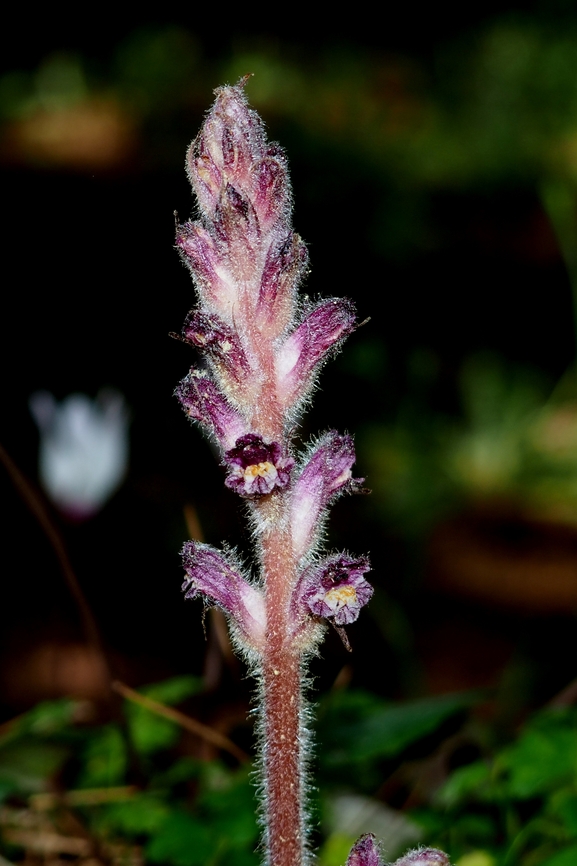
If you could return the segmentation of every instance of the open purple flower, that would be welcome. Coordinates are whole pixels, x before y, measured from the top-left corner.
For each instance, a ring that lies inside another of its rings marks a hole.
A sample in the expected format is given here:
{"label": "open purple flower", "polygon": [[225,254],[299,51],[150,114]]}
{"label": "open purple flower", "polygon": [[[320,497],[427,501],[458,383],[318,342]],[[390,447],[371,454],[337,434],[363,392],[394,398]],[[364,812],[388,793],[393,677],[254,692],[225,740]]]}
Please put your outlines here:
{"label": "open purple flower", "polygon": [[330,619],[338,626],[346,625],[356,620],[362,607],[367,604],[373,594],[373,588],[362,576],[371,569],[368,557],[353,558],[343,554],[336,554],[326,559],[318,566],[312,567],[305,572],[297,589],[297,593],[300,597],[301,605],[314,615]]}
{"label": "open purple flower", "polygon": [[275,442],[267,443],[258,435],[250,433],[238,439],[234,447],[225,453],[225,457],[230,471],[225,481],[226,486],[247,498],[253,498],[269,494],[274,490],[284,488],[288,485],[290,478],[290,471],[295,461],[288,457],[283,457],[280,445]]}
{"label": "open purple flower", "polygon": [[231,564],[225,555],[208,545],[193,541],[189,541],[184,544],[181,554],[186,575],[182,588],[186,599],[193,599],[200,596],[207,602],[221,608],[230,618],[231,623],[236,627],[244,643],[253,649],[259,649],[264,638],[265,624],[264,600],[261,590],[250,583],[240,574],[235,564]]}

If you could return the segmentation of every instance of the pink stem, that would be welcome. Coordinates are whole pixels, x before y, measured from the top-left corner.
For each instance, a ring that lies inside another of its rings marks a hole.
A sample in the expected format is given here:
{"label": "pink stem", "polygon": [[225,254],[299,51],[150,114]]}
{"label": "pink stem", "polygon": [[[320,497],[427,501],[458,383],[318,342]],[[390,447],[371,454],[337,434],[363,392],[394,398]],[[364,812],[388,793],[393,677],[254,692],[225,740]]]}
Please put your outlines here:
{"label": "pink stem", "polygon": [[269,866],[302,866],[305,841],[304,835],[301,725],[301,653],[292,644],[289,604],[296,571],[289,532],[280,530],[277,511],[276,529],[269,530],[263,538],[263,561],[266,583],[267,633],[263,664],[264,715],[264,760],[268,862]]}

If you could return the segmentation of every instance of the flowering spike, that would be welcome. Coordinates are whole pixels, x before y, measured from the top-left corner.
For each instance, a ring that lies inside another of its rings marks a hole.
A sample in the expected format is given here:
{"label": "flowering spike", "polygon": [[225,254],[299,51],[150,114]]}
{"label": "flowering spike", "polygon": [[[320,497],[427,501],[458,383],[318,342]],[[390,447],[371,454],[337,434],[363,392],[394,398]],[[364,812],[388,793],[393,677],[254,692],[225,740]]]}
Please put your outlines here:
{"label": "flowering spike", "polygon": [[240,414],[234,409],[209,375],[205,372],[192,367],[188,374],[177,386],[175,394],[187,415],[201,424],[209,434],[214,436],[224,450],[231,448],[240,436],[245,432],[246,426]]}
{"label": "flowering spike", "polygon": [[451,866],[449,858],[444,852],[438,849],[430,848],[419,848],[411,851],[394,862],[393,866]]}
{"label": "flowering spike", "polygon": [[[354,620],[373,591],[363,576],[369,568],[367,559],[338,554],[312,565],[312,549],[319,538],[328,506],[339,494],[358,485],[350,473],[355,459],[352,438],[331,431],[320,438],[293,473],[295,414],[307,397],[321,363],[356,326],[352,302],[330,299],[311,306],[297,303],[296,290],[308,266],[307,249],[291,225],[292,201],[285,156],[280,146],[267,142],[262,121],[247,105],[243,80],[235,86],[217,89],[215,101],[187,155],[187,169],[198,203],[198,217],[177,227],[177,246],[195,281],[198,305],[184,323],[183,338],[201,351],[208,370],[192,370],[177,388],[177,395],[189,417],[199,421],[220,445],[228,471],[225,484],[250,501],[248,510],[262,575],[263,591],[243,578],[236,565],[210,547],[189,542],[183,550],[186,597],[202,596],[226,610],[241,645],[256,652],[262,704],[262,768],[264,776],[266,862],[271,866],[305,866],[309,861],[306,820],[306,754],[302,686],[306,655],[318,643],[324,630],[321,618],[329,618],[337,628]],[[369,836],[354,847],[348,866],[380,866],[378,850]]]}
{"label": "flowering spike", "polygon": [[184,543],[181,554],[186,575],[182,588],[186,599],[193,599],[200,595],[209,603],[220,607],[230,618],[240,635],[242,643],[255,650],[261,649],[265,630],[265,612],[262,591],[248,582],[238,571],[220,552],[208,545],[192,541]]}
{"label": "flowering spike", "polygon": [[285,405],[289,407],[307,392],[312,372],[316,366],[322,362],[331,351],[337,349],[345,338],[354,330],[356,319],[354,305],[347,299],[329,299],[320,303],[311,310],[299,326],[284,343],[278,355],[277,365],[278,387],[284,399]]}
{"label": "flowering spike", "polygon": [[363,479],[353,479],[351,469],[355,461],[355,455],[352,437],[339,434],[335,431],[328,431],[317,443],[295,484],[292,500],[293,549],[298,559],[307,554],[317,535],[326,508],[334,498],[344,492],[358,488]]}
{"label": "flowering spike", "polygon": [[288,485],[290,478],[290,471],[295,461],[291,458],[282,456],[281,446],[275,442],[267,443],[259,436],[255,434],[248,434],[237,440],[235,447],[225,453],[225,457],[229,467],[230,471],[225,481],[225,485],[247,498],[253,498],[268,494],[277,489],[283,489]]}
{"label": "flowering spike", "polygon": [[373,588],[362,576],[371,569],[368,557],[353,558],[345,554],[336,554],[327,558],[318,565],[307,569],[300,580],[296,590],[297,603],[300,608],[319,617],[330,619],[338,626],[350,624],[357,619],[361,608],[369,601],[373,594]]}
{"label": "flowering spike", "polygon": [[347,859],[346,866],[382,866],[382,862],[378,846],[374,834],[365,834],[359,838],[352,848]]}

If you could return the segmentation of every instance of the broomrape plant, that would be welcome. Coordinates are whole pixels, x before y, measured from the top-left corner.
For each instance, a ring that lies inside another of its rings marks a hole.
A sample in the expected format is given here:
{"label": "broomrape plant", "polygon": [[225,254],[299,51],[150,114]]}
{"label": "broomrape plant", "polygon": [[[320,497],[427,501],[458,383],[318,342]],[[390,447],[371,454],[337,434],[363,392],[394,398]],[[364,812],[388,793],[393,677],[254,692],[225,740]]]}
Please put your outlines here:
{"label": "broomrape plant", "polygon": [[[368,557],[342,553],[322,554],[323,531],[329,507],[342,494],[360,490],[363,479],[353,478],[354,450],[352,437],[331,430],[323,434],[300,455],[294,451],[294,434],[324,361],[335,353],[357,324],[354,306],[348,299],[330,298],[313,303],[297,295],[298,286],[308,268],[307,249],[291,226],[292,202],[286,157],[279,145],[267,141],[261,118],[246,103],[244,78],[237,85],[218,88],[214,103],[187,155],[187,171],[197,201],[198,219],[177,226],[177,246],[196,286],[198,305],[187,315],[181,338],[199,350],[204,364],[192,367],[175,392],[188,417],[197,422],[217,446],[226,472],[225,485],[246,500],[259,576],[251,577],[232,553],[190,540],[182,549],[185,599],[198,598],[225,611],[236,650],[245,657],[258,683],[259,736],[264,844],[268,866],[303,866],[311,860],[307,838],[307,713],[302,694],[306,665],[322,639],[326,622],[332,623],[347,641],[342,627],[355,621],[374,592],[365,577],[370,568]],[[368,834],[354,844],[347,866],[379,866],[380,854],[374,838]],[[447,866],[446,855],[430,848],[409,852],[396,866]]]}

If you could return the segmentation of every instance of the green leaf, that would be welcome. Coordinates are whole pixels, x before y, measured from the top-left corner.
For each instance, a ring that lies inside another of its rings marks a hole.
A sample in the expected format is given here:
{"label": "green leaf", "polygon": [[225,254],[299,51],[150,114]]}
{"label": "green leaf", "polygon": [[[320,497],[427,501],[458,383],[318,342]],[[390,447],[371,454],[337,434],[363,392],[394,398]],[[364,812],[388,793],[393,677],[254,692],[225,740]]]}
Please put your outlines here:
{"label": "green leaf", "polygon": [[[126,701],[125,706],[131,739],[137,751],[142,754],[149,755],[161,750],[171,748],[178,741],[181,731],[180,726],[173,722],[134,702]],[[187,698],[199,692],[202,688],[202,682],[199,678],[191,676],[180,676],[163,682],[145,687],[140,690],[143,694],[161,703],[169,705],[179,704]]]}
{"label": "green leaf", "polygon": [[127,753],[125,741],[118,726],[114,724],[110,724],[99,729],[89,738],[84,755],[84,765],[80,774],[79,787],[89,788],[119,785],[124,782],[127,765]]}
{"label": "green leaf", "polygon": [[572,716],[562,713],[554,713],[548,712],[537,717],[525,728],[518,741],[503,752],[498,760],[498,764],[507,772],[509,793],[513,797],[524,799],[546,792],[556,787],[565,780],[573,780],[577,767],[577,735]]}
{"label": "green leaf", "polygon": [[577,845],[573,845],[556,853],[539,864],[539,866],[574,866],[577,862]]}
{"label": "green leaf", "polygon": [[229,849],[253,848],[256,844],[259,833],[255,815],[255,794],[249,771],[244,768],[232,773],[217,765],[207,767],[205,783],[197,801],[198,810],[206,815],[215,836]]}
{"label": "green leaf", "polygon": [[165,802],[157,796],[146,793],[135,796],[127,801],[110,804],[104,808],[98,822],[101,829],[116,831],[131,836],[145,834],[153,834],[161,830],[169,815],[169,808]]}
{"label": "green leaf", "polygon": [[4,747],[0,752],[0,785],[4,788],[9,787],[18,792],[24,794],[36,793],[45,790],[49,779],[61,768],[69,753],[65,747],[50,743],[44,743],[32,740],[23,740]]}
{"label": "green leaf", "polygon": [[146,686],[140,689],[141,693],[159,702],[170,705],[177,705],[187,698],[192,696],[201,692],[203,688],[203,682],[201,678],[189,675],[183,675],[172,678],[168,680]]}
{"label": "green leaf", "polygon": [[68,699],[42,702],[20,717],[11,725],[0,740],[0,744],[12,741],[16,738],[29,734],[34,736],[45,737],[53,735],[72,725],[79,705],[79,701]]}
{"label": "green leaf", "polygon": [[468,798],[478,799],[486,799],[491,787],[491,772],[490,767],[485,761],[478,761],[459,768],[453,772],[438,794],[438,802],[448,808],[454,808]]}
{"label": "green leaf", "polygon": [[570,794],[566,791],[561,791],[556,798],[551,798],[558,802],[552,802],[553,810],[558,813],[569,836],[573,838],[577,838],[577,796]]}
{"label": "green leaf", "polygon": [[174,811],[146,847],[145,853],[147,862],[158,863],[168,866],[205,866],[214,851],[209,829],[205,823],[183,811]]}
{"label": "green leaf", "polygon": [[198,778],[203,764],[200,760],[186,756],[176,760],[173,764],[164,771],[159,773],[155,773],[151,779],[151,784],[156,788],[169,788],[182,782]]}
{"label": "green leaf", "polygon": [[373,708],[368,711],[368,702],[357,704],[356,710],[362,709],[355,720],[349,711],[347,721],[339,714],[338,699],[330,709],[330,726],[324,718],[324,729],[322,739],[326,741],[326,736],[330,728],[328,748],[329,752],[328,762],[336,765],[396,756],[413,743],[433,732],[449,717],[471,705],[479,696],[475,694],[464,693],[419,700],[400,704],[373,704]]}

